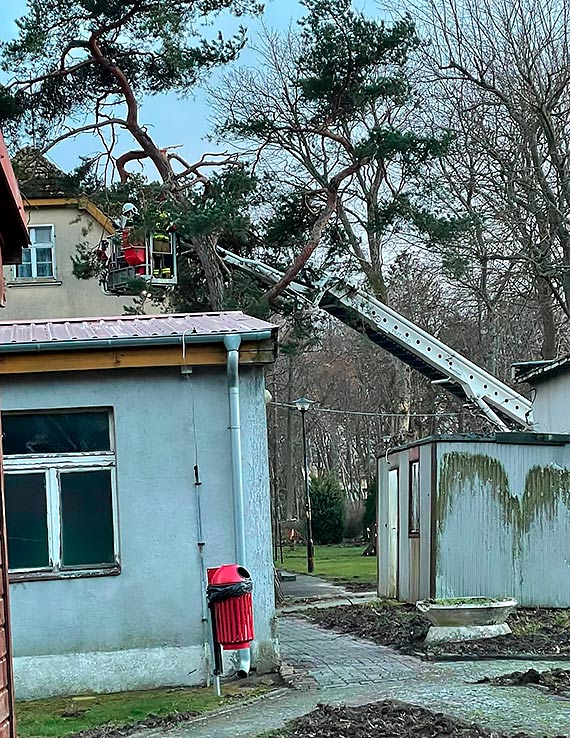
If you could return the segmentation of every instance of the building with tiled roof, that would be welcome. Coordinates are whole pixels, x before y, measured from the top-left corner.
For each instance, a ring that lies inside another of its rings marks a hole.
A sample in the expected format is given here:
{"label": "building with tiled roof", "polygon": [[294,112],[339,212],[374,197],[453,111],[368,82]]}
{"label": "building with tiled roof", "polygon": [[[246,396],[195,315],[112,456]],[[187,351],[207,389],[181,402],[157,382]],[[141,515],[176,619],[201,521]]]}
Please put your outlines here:
{"label": "building with tiled roof", "polygon": [[81,192],[76,176],[66,173],[35,148],[25,147],[14,156],[13,165],[23,198],[30,234],[30,247],[23,252],[22,264],[3,268],[10,300],[2,316],[7,320],[20,319],[99,316],[122,314],[125,307],[132,305],[132,298],[106,294],[96,279],[80,280],[74,275],[72,258],[80,245],[94,251],[114,233],[114,224],[106,214]]}

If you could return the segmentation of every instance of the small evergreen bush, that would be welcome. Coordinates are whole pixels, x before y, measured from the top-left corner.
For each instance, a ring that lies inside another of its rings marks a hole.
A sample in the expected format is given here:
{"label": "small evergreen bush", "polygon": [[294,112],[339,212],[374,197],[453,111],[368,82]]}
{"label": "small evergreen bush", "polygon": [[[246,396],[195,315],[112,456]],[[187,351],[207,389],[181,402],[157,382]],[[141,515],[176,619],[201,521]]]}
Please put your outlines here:
{"label": "small evergreen bush", "polygon": [[315,543],[321,545],[339,543],[343,541],[345,522],[345,501],[344,492],[336,476],[330,471],[320,476],[311,478],[310,487],[313,530],[313,538]]}

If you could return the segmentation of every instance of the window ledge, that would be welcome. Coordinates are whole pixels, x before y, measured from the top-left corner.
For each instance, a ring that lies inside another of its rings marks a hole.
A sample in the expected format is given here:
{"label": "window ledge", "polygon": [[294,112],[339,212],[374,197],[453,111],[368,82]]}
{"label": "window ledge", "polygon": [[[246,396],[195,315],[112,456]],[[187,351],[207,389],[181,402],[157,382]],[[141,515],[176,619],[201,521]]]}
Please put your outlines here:
{"label": "window ledge", "polygon": [[46,286],[61,286],[63,281],[53,278],[48,278],[44,279],[40,278],[32,278],[28,279],[23,279],[6,283],[7,288],[19,287]]}
{"label": "window ledge", "polygon": [[117,576],[121,574],[121,567],[119,565],[102,569],[85,569],[65,570],[56,572],[50,571],[9,572],[9,584],[15,584],[20,582],[41,581],[49,581],[65,579],[91,578],[96,577]]}

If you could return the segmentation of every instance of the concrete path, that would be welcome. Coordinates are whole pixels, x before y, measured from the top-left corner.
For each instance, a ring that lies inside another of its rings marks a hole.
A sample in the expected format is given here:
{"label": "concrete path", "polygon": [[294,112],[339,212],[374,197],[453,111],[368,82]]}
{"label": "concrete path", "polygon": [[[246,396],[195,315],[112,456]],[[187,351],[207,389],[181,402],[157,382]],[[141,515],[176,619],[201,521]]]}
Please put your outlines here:
{"label": "concrete path", "polygon": [[283,594],[286,598],[300,599],[309,598],[344,598],[349,594],[346,589],[340,586],[329,582],[316,576],[297,573],[295,581],[281,581],[281,587]]}
{"label": "concrete path", "polygon": [[569,663],[504,661],[463,662],[432,664],[401,655],[388,648],[323,629],[301,618],[281,616],[279,626],[282,654],[290,667],[291,680],[299,689],[280,689],[251,704],[212,714],[171,729],[144,730],[135,738],[252,738],[281,727],[287,721],[307,713],[319,703],[335,703],[362,704],[389,698],[406,701],[482,724],[488,727],[509,732],[523,731],[540,736],[570,736],[570,702],[553,698],[531,688],[476,685],[471,682],[485,675],[494,675],[534,667],[540,670],[559,667],[566,668]]}

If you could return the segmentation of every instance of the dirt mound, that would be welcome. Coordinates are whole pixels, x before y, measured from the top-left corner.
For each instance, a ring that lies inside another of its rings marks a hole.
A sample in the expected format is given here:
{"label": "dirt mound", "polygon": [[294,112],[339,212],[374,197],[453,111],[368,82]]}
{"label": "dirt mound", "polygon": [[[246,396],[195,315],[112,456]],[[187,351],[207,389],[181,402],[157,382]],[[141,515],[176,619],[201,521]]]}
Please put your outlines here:
{"label": "dirt mound", "polygon": [[429,621],[411,605],[381,601],[368,604],[310,610],[304,614],[322,627],[368,639],[382,645],[389,646],[405,653],[422,653],[428,656],[450,655],[481,657],[504,657],[523,654],[535,655],[570,656],[570,614],[569,610],[538,609],[534,610],[520,609],[511,615],[508,621],[512,629],[512,634],[489,639],[432,645],[428,647],[423,642],[430,625]]}
{"label": "dirt mound", "polygon": [[540,672],[534,669],[530,669],[524,672],[516,671],[495,677],[485,677],[475,683],[479,684],[486,683],[501,686],[539,686],[555,694],[570,694],[570,670],[562,669],[558,669],[548,670]]}
{"label": "dirt mound", "polygon": [[413,652],[421,648],[430,625],[429,621],[423,616],[411,605],[374,604],[369,604],[309,610],[304,614],[324,628],[335,630],[371,640],[382,645],[386,645],[408,653]]}
{"label": "dirt mound", "polygon": [[[477,725],[468,723],[412,705],[390,701],[385,701],[377,703],[355,707],[319,705],[314,711],[303,717],[292,722],[279,734],[279,738],[354,738],[507,738],[505,734],[488,731]],[[531,738],[527,733],[518,733],[508,738]]]}

